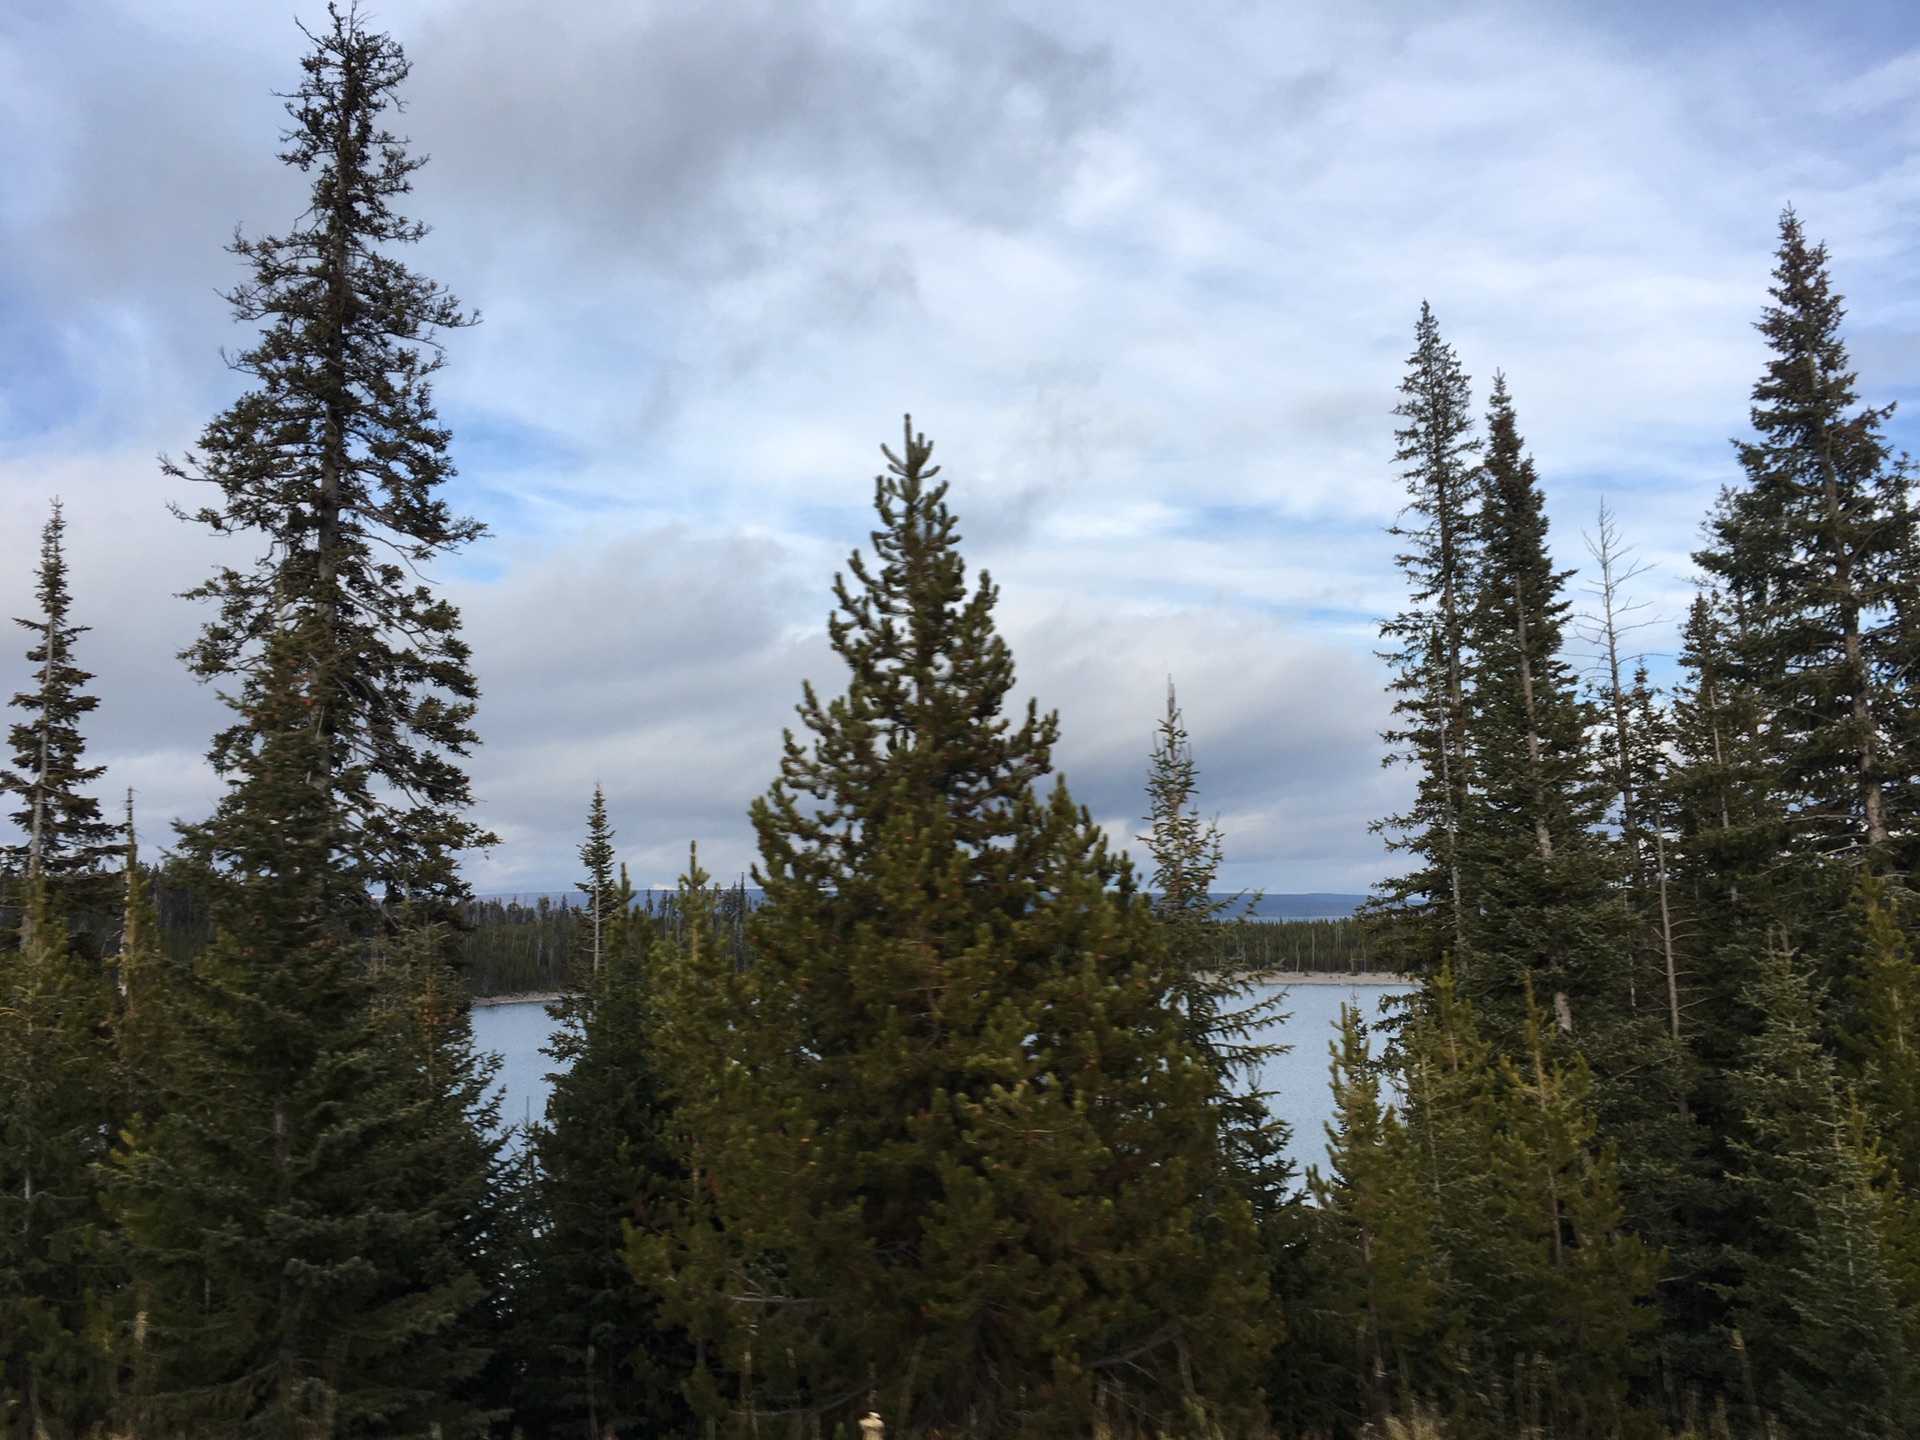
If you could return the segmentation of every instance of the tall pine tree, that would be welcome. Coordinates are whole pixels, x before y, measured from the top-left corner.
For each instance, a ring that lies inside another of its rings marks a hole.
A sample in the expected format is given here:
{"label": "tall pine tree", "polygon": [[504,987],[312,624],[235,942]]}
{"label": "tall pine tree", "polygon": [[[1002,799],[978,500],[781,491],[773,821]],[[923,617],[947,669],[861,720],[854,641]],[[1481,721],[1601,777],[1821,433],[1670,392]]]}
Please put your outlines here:
{"label": "tall pine tree", "polygon": [[[287,109],[293,120],[281,159],[313,177],[310,207],[286,235],[236,239],[231,247],[253,273],[229,298],[239,319],[263,324],[260,339],[232,363],[258,383],[205,428],[198,449],[166,472],[213,485],[220,500],[191,514],[218,535],[256,535],[264,544],[260,558],[244,568],[224,567],[189,595],[215,603],[216,614],[184,657],[203,679],[237,679],[234,722],[216,736],[209,758],[220,773],[236,773],[262,738],[251,717],[266,703],[270,644],[278,633],[299,627],[331,653],[325,667],[338,689],[312,697],[323,746],[313,761],[339,826],[337,859],[374,898],[447,899],[465,893],[454,866],[458,850],[489,841],[463,814],[471,795],[459,761],[472,744],[475,687],[457,610],[418,578],[418,568],[482,534],[480,523],[453,515],[437,492],[454,473],[431,398],[430,377],[442,365],[439,332],[470,323],[448,292],[395,259],[392,248],[419,241],[426,229],[393,209],[422,163],[383,125],[410,67],[396,42],[366,28],[357,10],[331,4]],[[211,842],[204,827],[191,827],[186,843],[203,851]],[[229,824],[230,798],[209,825]]]}
{"label": "tall pine tree", "polygon": [[168,977],[165,1043],[144,1080],[159,1113],[117,1156],[113,1200],[137,1299],[134,1428],[201,1435],[478,1434],[489,1421],[470,1393],[486,1354],[485,1296],[495,1143],[461,993],[448,965],[454,851],[477,839],[457,758],[470,742],[473,686],[455,612],[414,570],[479,532],[434,495],[449,471],[426,380],[438,363],[435,331],[461,320],[450,299],[384,251],[422,233],[391,210],[417,164],[380,122],[407,70],[397,45],[336,7],[305,58],[284,159],[315,177],[307,218],[285,237],[235,241],[254,278],[231,297],[241,318],[265,321],[262,338],[235,363],[260,383],[207,427],[199,455],[170,470],[214,483],[224,502],[198,513],[215,531],[263,535],[266,553],[247,571],[224,569],[197,592],[219,610],[187,657],[202,676],[234,676],[234,723],[216,737],[210,758],[229,783],[211,819],[183,828],[189,878],[210,906],[216,932],[206,951]]}
{"label": "tall pine tree", "polygon": [[[548,1053],[557,1063],[545,1117],[528,1136],[537,1168],[530,1195],[534,1223],[525,1282],[515,1300],[516,1419],[536,1434],[596,1439],[685,1429],[689,1417],[679,1387],[691,1367],[683,1345],[656,1327],[658,1299],[634,1280],[626,1263],[626,1227],[639,1222],[646,1207],[684,1178],[668,1083],[658,1057],[658,975],[662,957],[652,914],[634,909],[635,894],[623,865],[617,871],[604,798],[597,786],[580,855],[587,872],[573,978],[553,1012],[560,1023]],[[699,909],[705,879],[695,868],[682,892],[680,910]]]}
{"label": "tall pine tree", "polygon": [[1214,1076],[1177,1005],[1179,974],[1127,869],[1061,785],[1037,795],[1057,729],[1053,716],[1004,717],[1013,659],[992,625],[995,590],[985,576],[971,589],[929,443],[910,429],[876,486],[875,558],[853,557],[829,632],[851,673],[845,695],[823,703],[809,686],[799,712],[813,743],[788,738],[780,779],[754,810],[766,904],[755,915],[742,1005],[714,1046],[725,1078],[699,1117],[685,1227],[649,1254],[672,1311],[704,1350],[701,1406],[741,1435],[771,1425],[801,1436],[875,1407],[898,1429],[983,1435],[1152,1432],[1211,1418],[1234,1429],[1257,1422],[1256,1371],[1269,1339],[1251,1209],[1235,1193],[1222,1149]]}
{"label": "tall pine tree", "polygon": [[43,530],[36,592],[41,613],[15,622],[34,636],[26,658],[36,668],[33,688],[15,695],[9,704],[29,717],[12,725],[8,738],[16,769],[0,772],[0,789],[15,795],[21,807],[12,817],[24,833],[24,842],[4,848],[10,866],[23,874],[61,878],[96,869],[114,851],[114,826],[102,819],[97,800],[80,789],[104,773],[104,767],[83,765],[85,742],[77,723],[99,703],[82,688],[92,676],[74,663],[75,642],[89,627],[73,624],[64,544],[65,522],[60,502],[56,500]]}
{"label": "tall pine tree", "polygon": [[[395,1434],[481,1434],[486,1420],[460,1393],[482,1362],[468,1327],[483,1294],[472,1242],[489,1147],[478,1140],[472,1060],[447,1043],[432,984],[397,986],[373,969],[355,926],[354,873],[338,862],[341,829],[329,795],[311,779],[329,743],[312,700],[338,684],[327,668],[337,654],[311,623],[273,640],[253,717],[259,733],[231,799],[198,883],[212,897],[216,936],[166,997],[169,1040],[149,1077],[160,1116],[116,1156],[112,1201],[140,1310],[132,1424],[139,1433],[290,1437],[384,1428]],[[380,1002],[397,988],[417,991],[417,1003],[402,1009]]]}
{"label": "tall pine tree", "polygon": [[1410,811],[1383,822],[1392,847],[1414,856],[1415,869],[1382,887],[1388,954],[1401,968],[1417,974],[1437,969],[1443,954],[1461,950],[1473,898],[1467,892],[1460,832],[1471,783],[1466,738],[1472,577],[1478,552],[1474,422],[1469,383],[1452,348],[1443,341],[1430,307],[1423,303],[1396,414],[1407,423],[1396,432],[1395,454],[1409,496],[1402,521],[1390,532],[1408,547],[1395,558],[1410,585],[1410,608],[1381,625],[1393,671],[1395,728],[1386,733],[1390,760],[1408,764],[1415,770],[1415,801]]}
{"label": "tall pine tree", "polygon": [[1726,591],[1744,620],[1729,654],[1736,674],[1760,698],[1769,751],[1796,842],[1810,853],[1850,857],[1878,851],[1908,868],[1915,802],[1905,666],[1909,637],[1903,622],[1914,610],[1913,524],[1905,465],[1892,457],[1883,432],[1890,410],[1861,405],[1840,327],[1845,312],[1829,278],[1826,247],[1809,242],[1797,216],[1790,209],[1781,216],[1771,300],[1757,325],[1773,353],[1753,391],[1753,439],[1736,445],[1746,482],[1725,492],[1709,525],[1709,543],[1694,558]]}

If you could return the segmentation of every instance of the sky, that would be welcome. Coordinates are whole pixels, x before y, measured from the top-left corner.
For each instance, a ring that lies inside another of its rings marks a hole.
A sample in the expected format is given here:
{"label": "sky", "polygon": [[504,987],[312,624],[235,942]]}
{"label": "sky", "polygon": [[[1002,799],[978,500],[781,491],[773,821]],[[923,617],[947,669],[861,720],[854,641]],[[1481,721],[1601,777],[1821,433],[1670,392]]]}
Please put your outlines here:
{"label": "sky", "polygon": [[[479,892],[548,891],[571,884],[589,794],[601,783],[636,884],[671,884],[692,842],[723,877],[753,863],[746,807],[769,782],[804,679],[833,692],[845,674],[825,639],[832,577],[868,539],[873,478],[907,411],[935,442],[972,567],[992,574],[1025,697],[1061,712],[1060,771],[1119,844],[1138,833],[1150,739],[1173,680],[1235,887],[1363,892],[1394,865],[1371,823],[1403,804],[1408,776],[1380,765],[1387,710],[1376,623],[1403,603],[1388,528],[1402,502],[1390,413],[1424,299],[1483,397],[1504,372],[1548,496],[1556,555],[1583,604],[1589,534],[1604,500],[1646,570],[1636,645],[1666,674],[1702,515],[1726,482],[1764,351],[1754,330],[1783,205],[1828,243],[1864,397],[1909,403],[1920,388],[1920,7],[1888,3],[1463,3],[798,0],[396,0],[367,9],[413,61],[400,128],[429,160],[409,201],[433,232],[405,257],[482,316],[451,339],[436,393],[459,470],[448,497],[490,532],[433,576],[462,609],[482,688],[476,814],[502,841],[467,864]],[[0,604],[27,615],[37,534],[51,496],[66,502],[77,616],[100,704],[88,735],[106,796],[134,788],[144,845],[208,811],[220,786],[201,758],[223,707],[174,657],[206,617],[178,592],[255,552],[171,517],[200,498],[160,471],[245,384],[223,359],[250,339],[221,296],[241,277],[230,238],[286,230],[306,204],[303,177],[276,161],[282,101],[319,8],[244,0],[0,0]],[[0,654],[0,690],[25,684],[26,661]]]}

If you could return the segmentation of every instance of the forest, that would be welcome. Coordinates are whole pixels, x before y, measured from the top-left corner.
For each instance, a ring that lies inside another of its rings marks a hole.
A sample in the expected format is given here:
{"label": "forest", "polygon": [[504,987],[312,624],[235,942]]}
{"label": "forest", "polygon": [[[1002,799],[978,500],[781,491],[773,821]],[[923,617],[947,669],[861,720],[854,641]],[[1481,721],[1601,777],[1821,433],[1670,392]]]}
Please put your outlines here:
{"label": "forest", "polygon": [[[1633,559],[1610,522],[1597,535],[1605,666],[1584,679],[1568,654],[1571,605],[1515,397],[1497,372],[1480,400],[1430,308],[1418,314],[1392,430],[1406,506],[1389,536],[1406,601],[1379,629],[1409,807],[1379,821],[1399,864],[1354,919],[1261,925],[1214,888],[1224,849],[1173,689],[1142,767],[1145,865],[1137,869],[1054,774],[1058,716],[1009,704],[1016,669],[927,438],[907,420],[874,483],[871,540],[832,581],[829,640],[845,670],[805,686],[771,786],[751,807],[757,899],[708,875],[691,847],[677,893],[637,895],[603,795],[585,796],[577,899],[514,908],[470,894],[459,857],[498,842],[473,821],[466,758],[481,738],[473,658],[431,568],[482,534],[445,502],[452,435],[434,410],[433,378],[468,312],[400,257],[424,230],[400,210],[421,161],[390,128],[409,70],[394,39],[338,8],[310,35],[281,156],[311,183],[310,207],[282,234],[236,235],[243,393],[164,472],[206,498],[187,518],[250,551],[191,591],[208,618],[181,662],[218,688],[230,715],[208,746],[221,797],[160,856],[142,856],[85,745],[93,698],[58,504],[46,520],[3,786],[12,801],[0,970],[0,1434],[22,1437],[791,1437],[1279,1437],[1828,1440],[1920,1435],[1920,997],[1914,961],[1920,550],[1908,465],[1852,372],[1828,253],[1787,210],[1758,324],[1768,350],[1727,485],[1705,521],[1676,678],[1658,686],[1629,645]],[[1385,1015],[1347,1011],[1329,1062],[1336,1108],[1325,1165],[1300,1170],[1253,1074],[1264,1054],[1252,977],[1280,968],[1388,969],[1416,983]],[[503,1131],[469,1024],[471,995],[550,987],[560,1026],[550,1107],[523,1135]]]}

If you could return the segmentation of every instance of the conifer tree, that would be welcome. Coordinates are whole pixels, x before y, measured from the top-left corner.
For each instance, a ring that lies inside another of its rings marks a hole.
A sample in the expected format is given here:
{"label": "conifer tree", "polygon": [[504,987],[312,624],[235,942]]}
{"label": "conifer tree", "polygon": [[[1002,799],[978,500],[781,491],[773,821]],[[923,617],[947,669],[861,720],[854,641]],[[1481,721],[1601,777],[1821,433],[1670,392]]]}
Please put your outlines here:
{"label": "conifer tree", "polygon": [[1920,977],[1906,932],[1895,910],[1894,889],[1885,879],[1868,873],[1857,881],[1853,907],[1859,928],[1858,955],[1851,978],[1853,1024],[1844,1046],[1857,1082],[1859,1096],[1901,1184],[1909,1193],[1920,1176]]}
{"label": "conifer tree", "polygon": [[928,442],[911,431],[876,486],[875,559],[854,556],[829,633],[850,671],[847,693],[824,704],[809,686],[799,710],[812,744],[788,737],[780,779],[754,809],[766,903],[754,916],[741,1005],[716,1043],[726,1077],[700,1123],[685,1227],[640,1257],[706,1356],[692,1391],[701,1407],[743,1435],[758,1423],[810,1435],[871,1407],[907,1433],[1029,1434],[1253,1424],[1259,1402],[1251,1379],[1267,1345],[1264,1277],[1249,1209],[1228,1183],[1211,1067],[1193,1045],[1177,1001],[1178,973],[1127,868],[1061,786],[1038,796],[1058,726],[1031,706],[1018,724],[1002,716],[1014,666],[991,621],[996,592],[985,576],[971,590]]}
{"label": "conifer tree", "polygon": [[1911,756],[1902,748],[1909,728],[1903,619],[1914,611],[1913,531],[1906,468],[1892,457],[1882,431],[1890,410],[1861,406],[1840,327],[1844,312],[1829,278],[1826,247],[1809,242],[1796,214],[1783,213],[1770,304],[1757,324],[1773,354],[1754,389],[1751,419],[1758,438],[1737,444],[1746,484],[1725,491],[1709,525],[1709,544],[1694,557],[1738,607],[1744,622],[1729,654],[1736,675],[1760,698],[1769,754],[1796,842],[1810,853],[1856,857],[1912,836]]}
{"label": "conifer tree", "polygon": [[107,1033],[108,999],[98,965],[76,954],[68,940],[66,918],[51,908],[44,874],[26,880],[20,946],[0,952],[0,1408],[0,1433],[56,1437],[89,1435],[109,1419],[113,1369],[98,1325],[118,1279],[93,1238],[101,1220],[97,1165],[105,1158],[113,1118]]}
{"label": "conifer tree", "polygon": [[1408,547],[1395,559],[1410,584],[1410,608],[1382,625],[1382,636],[1392,648],[1383,655],[1393,665],[1396,727],[1385,734],[1393,760],[1411,765],[1416,773],[1416,798],[1410,811],[1382,822],[1394,846],[1415,856],[1415,869],[1384,887],[1390,945],[1403,969],[1416,973],[1436,968],[1443,953],[1460,951],[1471,906],[1459,852],[1460,828],[1470,785],[1465,732],[1472,577],[1477,555],[1474,423],[1469,384],[1453,350],[1442,339],[1430,307],[1423,303],[1397,415],[1408,423],[1396,432],[1396,460],[1407,488],[1406,520],[1390,531]]}
{"label": "conifer tree", "polygon": [[36,668],[34,688],[15,695],[9,703],[29,716],[11,727],[9,738],[15,769],[0,773],[0,789],[17,797],[22,807],[12,815],[26,839],[2,851],[11,867],[26,875],[43,874],[57,879],[93,870],[113,851],[114,828],[101,817],[98,801],[78,789],[104,773],[104,767],[82,765],[85,743],[77,723],[99,703],[82,688],[92,676],[74,663],[75,641],[90,628],[73,624],[64,545],[65,522],[60,502],[55,500],[43,531],[36,593],[41,613],[15,621],[35,638],[25,657]]}
{"label": "conifer tree", "polygon": [[[597,786],[581,857],[588,874],[577,969],[568,992],[552,1010],[561,1023],[548,1054],[558,1063],[545,1118],[528,1137],[538,1169],[531,1199],[537,1218],[514,1337],[519,1385],[516,1418],[537,1433],[590,1439],[684,1429],[688,1415],[678,1389],[692,1366],[672,1337],[657,1330],[658,1298],[635,1282],[627,1266],[625,1227],[639,1221],[642,1208],[684,1178],[667,1083],[657,1057],[657,947],[652,916],[634,909],[635,894],[623,866],[614,875],[611,827]],[[681,894],[683,913],[706,883],[695,865]]]}
{"label": "conifer tree", "polygon": [[1444,1274],[1434,1235],[1436,1197],[1418,1149],[1392,1106],[1382,1101],[1381,1062],[1370,1054],[1366,1025],[1354,1007],[1342,1005],[1339,1040],[1332,1045],[1334,1122],[1327,1126],[1329,1165],[1327,1173],[1309,1172],[1316,1204],[1334,1221],[1321,1243],[1338,1248],[1339,1283],[1332,1301],[1350,1335],[1360,1396],[1352,1408],[1378,1422],[1398,1400],[1433,1391],[1437,1380],[1431,1367],[1438,1347]]}
{"label": "conifer tree", "polygon": [[1889,1213],[1899,1198],[1852,1098],[1840,1087],[1832,1058],[1821,1049],[1817,992],[1790,952],[1777,946],[1755,984],[1749,1003],[1765,1020],[1732,1084],[1742,1124],[1734,1149],[1738,1164],[1734,1179],[1750,1203],[1736,1252],[1735,1320],[1750,1354],[1762,1401],[1793,1434],[1858,1437],[1910,1433],[1919,1417],[1911,1341],[1914,1317],[1903,1312],[1894,1256],[1889,1248]]}
{"label": "conifer tree", "polygon": [[1169,681],[1166,711],[1157,727],[1148,780],[1149,830],[1137,838],[1146,845],[1152,866],[1149,903],[1174,966],[1177,1002],[1188,1020],[1191,1040],[1216,1073],[1217,1102],[1226,1120],[1225,1140],[1248,1194],[1262,1216],[1271,1216],[1285,1201],[1291,1173],[1284,1156],[1289,1130],[1269,1109],[1269,1099],[1248,1083],[1260,1065],[1283,1048],[1257,1042],[1254,1034],[1282,1020],[1278,993],[1262,1001],[1251,997],[1234,931],[1245,917],[1225,918],[1236,900],[1212,893],[1223,852],[1218,823],[1201,819],[1197,806],[1198,772],[1173,685]]}
{"label": "conifer tree", "polygon": [[1615,1147],[1600,1138],[1586,1064],[1556,1054],[1564,1045],[1537,1006],[1528,1006],[1518,1056],[1495,1052],[1482,1037],[1470,1004],[1456,994],[1449,972],[1432,979],[1403,1042],[1409,1133],[1421,1154],[1435,1198],[1434,1242],[1445,1284],[1439,1301],[1445,1318],[1427,1366],[1451,1392],[1442,1394],[1452,1408],[1486,1422],[1542,1425],[1553,1435],[1613,1436],[1644,1424],[1629,1400],[1629,1382],[1646,1365],[1639,1339],[1655,1322],[1650,1301],[1659,1260],[1624,1227]]}
{"label": "conifer tree", "polygon": [[[132,1426],[138,1433],[290,1436],[381,1428],[396,1434],[478,1435],[486,1421],[461,1390],[483,1361],[469,1325],[484,1292],[473,1251],[489,1147],[479,1140],[473,1062],[448,1035],[446,979],[415,973],[407,986],[373,967],[356,929],[356,875],[339,862],[342,822],[329,793],[311,782],[331,744],[312,698],[335,692],[339,651],[312,621],[273,638],[256,689],[257,742],[245,755],[220,825],[205,827],[197,884],[211,897],[216,938],[191,966],[169,975],[168,1044],[155,1077],[159,1116],[116,1155],[111,1201],[139,1304]],[[405,1008],[381,1003],[398,989],[415,992]]]}
{"label": "conifer tree", "polygon": [[1636,922],[1623,893],[1624,868],[1617,846],[1601,833],[1609,791],[1588,738],[1600,718],[1581,698],[1564,647],[1566,573],[1552,568],[1542,493],[1503,378],[1496,375],[1490,405],[1478,527],[1481,546],[1471,615],[1467,754],[1476,784],[1463,810],[1460,853],[1478,905],[1464,927],[1476,1019],[1494,1048],[1524,1065],[1530,1048],[1525,1038],[1536,992],[1590,1067],[1599,1122],[1623,1154],[1633,1228],[1666,1242],[1667,1218],[1690,1163],[1693,1142],[1685,1116],[1686,1069],[1670,1039],[1660,995],[1637,984],[1634,962]]}
{"label": "conifer tree", "polygon": [[[167,474],[212,484],[220,496],[191,514],[216,534],[258,536],[264,551],[251,565],[225,567],[188,595],[215,603],[215,614],[183,657],[201,678],[238,680],[230,698],[237,717],[215,737],[209,759],[221,774],[238,774],[261,737],[255,714],[270,703],[268,654],[278,633],[301,627],[326,649],[335,692],[313,696],[324,745],[314,757],[315,775],[338,819],[337,855],[363,893],[423,903],[464,893],[453,863],[458,850],[490,841],[463,814],[471,795],[459,761],[472,744],[475,687],[456,609],[418,579],[418,569],[483,533],[478,522],[453,515],[437,492],[453,473],[429,384],[442,359],[438,335],[470,321],[444,289],[407,268],[390,252],[426,234],[394,209],[421,163],[384,124],[410,67],[392,38],[367,30],[357,9],[329,5],[327,26],[311,34],[281,159],[313,178],[310,207],[285,235],[235,239],[231,248],[253,272],[229,297],[238,319],[263,324],[261,337],[232,363],[257,383],[205,429],[197,451],[166,465]],[[211,832],[234,822],[230,798],[207,826],[186,829],[187,845],[203,852],[218,845]]]}

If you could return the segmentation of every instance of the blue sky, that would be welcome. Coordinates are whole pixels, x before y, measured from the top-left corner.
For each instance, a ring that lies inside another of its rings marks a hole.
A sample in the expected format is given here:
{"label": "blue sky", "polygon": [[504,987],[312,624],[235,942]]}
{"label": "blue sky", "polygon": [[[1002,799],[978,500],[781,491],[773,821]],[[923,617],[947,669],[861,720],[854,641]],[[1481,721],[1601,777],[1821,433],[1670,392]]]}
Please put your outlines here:
{"label": "blue sky", "polygon": [[[404,128],[428,155],[412,210],[436,228],[412,258],[484,316],[454,340],[438,392],[461,470],[454,498],[494,532],[442,575],[466,613],[485,694],[475,788],[503,845],[471,866],[482,891],[564,885],[590,787],[603,781],[638,882],[670,882],[691,839],[722,874],[751,863],[744,806],[767,782],[801,679],[838,680],[822,636],[831,574],[864,538],[876,453],[909,408],[938,443],[973,561],[993,571],[1027,692],[1062,711],[1068,781],[1120,838],[1136,831],[1148,738],[1167,676],[1178,682],[1234,882],[1277,890],[1362,889],[1389,864],[1367,823],[1397,805],[1405,779],[1377,765],[1384,708],[1372,621],[1399,603],[1385,527],[1399,504],[1389,416],[1420,300],[1430,300],[1477,386],[1504,370],[1549,493],[1561,563],[1574,566],[1603,496],[1652,570],[1639,585],[1658,615],[1684,604],[1699,517],[1724,482],[1762,352],[1754,332],[1779,208],[1790,202],[1831,246],[1864,393],[1880,404],[1920,389],[1920,7],[1890,4],[971,4],[396,0],[374,10],[415,61]],[[70,504],[76,591],[103,702],[93,741],[111,789],[136,786],[149,842],[208,807],[215,785],[199,760],[219,705],[171,659],[198,620],[179,592],[225,554],[164,510],[185,496],[158,471],[237,390],[220,352],[246,343],[219,296],[238,277],[224,241],[290,223],[304,192],[273,154],[305,10],[241,1],[15,4],[0,25],[0,600],[24,614],[32,541],[50,494]]]}

